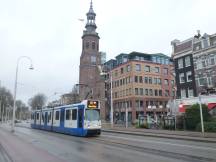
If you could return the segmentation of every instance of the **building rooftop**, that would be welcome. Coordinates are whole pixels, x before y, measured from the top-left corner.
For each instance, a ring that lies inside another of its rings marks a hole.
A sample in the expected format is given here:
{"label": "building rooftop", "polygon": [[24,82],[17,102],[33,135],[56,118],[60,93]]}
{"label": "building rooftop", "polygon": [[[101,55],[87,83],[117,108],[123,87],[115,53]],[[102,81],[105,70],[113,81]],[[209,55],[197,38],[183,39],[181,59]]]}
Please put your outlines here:
{"label": "building rooftop", "polygon": [[161,64],[171,64],[170,57],[162,53],[156,53],[152,54],[144,53],[134,51],[128,54],[124,53],[122,53],[120,54],[115,57],[117,59],[112,59],[103,64],[111,69],[112,69],[119,65],[123,64],[124,63],[132,60],[141,61],[148,61]]}

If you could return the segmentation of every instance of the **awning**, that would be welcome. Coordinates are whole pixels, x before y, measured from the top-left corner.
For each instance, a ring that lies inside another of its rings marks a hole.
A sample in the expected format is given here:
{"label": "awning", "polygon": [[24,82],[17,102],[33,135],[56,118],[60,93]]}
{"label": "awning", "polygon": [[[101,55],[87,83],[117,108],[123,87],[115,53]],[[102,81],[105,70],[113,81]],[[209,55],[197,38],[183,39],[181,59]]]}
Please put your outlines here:
{"label": "awning", "polygon": [[216,103],[208,103],[208,109],[211,110],[215,108],[216,108]]}

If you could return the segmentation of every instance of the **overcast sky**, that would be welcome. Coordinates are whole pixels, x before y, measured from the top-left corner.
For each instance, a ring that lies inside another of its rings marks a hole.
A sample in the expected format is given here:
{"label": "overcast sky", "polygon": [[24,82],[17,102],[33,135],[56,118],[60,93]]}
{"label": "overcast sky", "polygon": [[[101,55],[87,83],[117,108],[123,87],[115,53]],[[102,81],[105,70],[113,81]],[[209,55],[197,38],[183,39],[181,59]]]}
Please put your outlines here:
{"label": "overcast sky", "polygon": [[[27,70],[30,64],[27,59],[22,59],[19,68],[18,89],[17,98],[26,101],[35,94],[41,92],[49,96],[53,95],[55,91],[60,94],[70,92],[74,84],[79,83],[79,59],[81,52],[81,38],[85,23],[77,20],[81,18],[86,19],[86,14],[89,9],[90,0],[0,0],[0,75],[1,85],[5,86],[13,92],[14,85],[16,64],[17,58],[24,55],[32,58],[35,69],[33,71]],[[171,56],[171,47],[170,42],[175,39],[183,40],[193,36],[199,28],[201,34],[206,33],[211,34],[216,33],[216,12],[215,8],[216,4],[216,0],[118,0],[93,0],[93,8],[97,15],[96,19],[96,23],[98,27],[97,31],[101,37],[100,42],[100,51],[107,52],[107,60],[113,58],[120,53],[128,53],[134,51],[150,53],[160,52]],[[48,98],[51,100],[59,96],[53,96]]]}

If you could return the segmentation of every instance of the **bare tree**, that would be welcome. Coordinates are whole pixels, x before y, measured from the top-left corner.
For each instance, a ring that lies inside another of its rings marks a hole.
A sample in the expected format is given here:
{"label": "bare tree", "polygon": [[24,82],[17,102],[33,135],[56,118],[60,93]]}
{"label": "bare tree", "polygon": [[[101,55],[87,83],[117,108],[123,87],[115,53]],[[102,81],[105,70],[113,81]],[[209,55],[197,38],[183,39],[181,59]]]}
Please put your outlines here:
{"label": "bare tree", "polygon": [[37,94],[33,97],[29,99],[28,103],[31,107],[33,110],[42,109],[43,106],[45,105],[47,98],[44,94],[40,93],[38,94]]}
{"label": "bare tree", "polygon": [[12,107],[13,105],[13,97],[10,91],[4,87],[0,87],[0,120],[4,119],[3,118],[5,119],[7,112],[7,108]]}
{"label": "bare tree", "polygon": [[16,103],[16,118],[19,119],[27,119],[28,116],[27,116],[29,112],[28,108],[25,104],[25,102],[24,104],[21,100],[17,100]]}

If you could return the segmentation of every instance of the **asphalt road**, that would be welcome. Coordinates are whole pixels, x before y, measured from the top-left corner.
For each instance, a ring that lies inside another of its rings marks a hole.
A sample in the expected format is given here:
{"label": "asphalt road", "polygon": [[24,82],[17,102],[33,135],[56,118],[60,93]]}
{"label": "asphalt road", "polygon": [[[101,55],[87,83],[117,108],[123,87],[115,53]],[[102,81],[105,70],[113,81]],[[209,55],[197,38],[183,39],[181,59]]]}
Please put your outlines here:
{"label": "asphalt road", "polygon": [[29,128],[17,127],[15,135],[19,138],[24,140],[31,144],[31,145],[47,152],[56,157],[65,161],[84,162],[152,162],[184,162],[188,161],[197,162],[201,162],[216,161],[216,143],[209,143],[189,141],[169,139],[162,138],[144,137],[128,135],[113,133],[105,133],[103,132],[101,136],[97,137],[84,138],[71,136],[57,133],[53,133],[45,131],[30,129]]}

